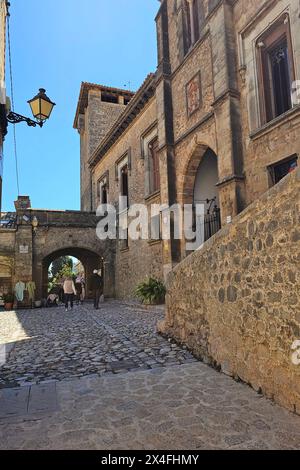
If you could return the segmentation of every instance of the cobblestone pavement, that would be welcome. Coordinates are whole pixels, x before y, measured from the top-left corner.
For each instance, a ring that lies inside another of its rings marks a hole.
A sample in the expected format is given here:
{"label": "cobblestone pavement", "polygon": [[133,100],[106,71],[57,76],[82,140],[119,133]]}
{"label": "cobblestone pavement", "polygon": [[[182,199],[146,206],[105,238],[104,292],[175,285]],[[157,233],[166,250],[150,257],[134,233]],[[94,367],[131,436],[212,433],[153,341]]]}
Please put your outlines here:
{"label": "cobblestone pavement", "polygon": [[[42,386],[22,387],[15,390],[0,389],[0,449],[73,449],[124,450],[128,449],[173,450],[189,449],[193,450],[208,449],[300,449],[300,418],[260,396],[247,386],[236,382],[201,363],[196,363],[125,374],[67,380]],[[1,417],[1,409],[6,411]],[[12,416],[7,416],[7,409]]]}
{"label": "cobblestone pavement", "polygon": [[96,311],[88,304],[74,308],[73,312],[66,312],[63,307],[48,309],[0,313],[0,344],[10,344],[6,362],[0,369],[0,387],[11,387],[29,385],[52,380],[60,380],[94,374],[115,374],[130,370],[156,368],[196,361],[190,353],[176,345],[170,343],[156,333],[156,323],[163,315],[163,309],[143,309],[138,306],[112,301],[102,304],[100,310]]}
{"label": "cobblestone pavement", "polygon": [[[0,367],[2,386],[0,393],[0,449],[96,449],[100,450],[133,449],[165,450],[238,449],[300,449],[300,417],[292,414],[256,393],[246,385],[238,383],[207,366],[194,360],[187,351],[169,343],[155,333],[155,324],[162,315],[159,311],[144,311],[139,308],[117,302],[109,302],[98,312],[94,312],[88,305],[66,314],[63,309],[0,314],[1,341],[11,344],[7,365]],[[9,384],[22,385],[15,388],[8,388]]]}

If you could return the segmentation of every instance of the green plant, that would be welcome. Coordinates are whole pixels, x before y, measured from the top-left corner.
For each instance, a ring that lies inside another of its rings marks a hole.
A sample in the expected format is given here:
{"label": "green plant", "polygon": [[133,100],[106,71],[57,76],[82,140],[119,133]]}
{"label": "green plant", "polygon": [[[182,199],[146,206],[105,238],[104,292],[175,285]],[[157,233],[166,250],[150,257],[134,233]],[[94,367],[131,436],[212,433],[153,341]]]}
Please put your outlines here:
{"label": "green plant", "polygon": [[5,304],[9,304],[14,302],[14,295],[11,293],[7,293],[3,295],[3,300]]}
{"label": "green plant", "polygon": [[67,256],[64,256],[57,259],[50,265],[49,270],[49,277],[55,278],[59,277],[59,273],[68,266],[72,273],[73,267],[73,261],[71,257]]}
{"label": "green plant", "polygon": [[166,289],[164,283],[160,280],[150,277],[145,280],[138,285],[135,291],[135,294],[138,299],[142,301],[142,303],[152,305],[150,304],[155,304],[164,303],[166,293]]}

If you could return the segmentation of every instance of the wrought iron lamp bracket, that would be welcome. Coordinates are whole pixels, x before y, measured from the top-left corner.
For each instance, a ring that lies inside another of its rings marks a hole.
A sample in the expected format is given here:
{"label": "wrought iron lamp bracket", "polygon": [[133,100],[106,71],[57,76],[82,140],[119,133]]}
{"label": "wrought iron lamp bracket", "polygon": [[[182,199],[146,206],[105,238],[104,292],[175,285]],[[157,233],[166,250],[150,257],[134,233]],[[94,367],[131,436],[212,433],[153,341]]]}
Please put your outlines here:
{"label": "wrought iron lamp bracket", "polygon": [[19,114],[12,112],[10,112],[7,116],[7,121],[13,124],[16,124],[22,122],[26,122],[29,127],[37,127],[35,126],[43,127],[43,121],[38,122],[31,119],[23,116]]}

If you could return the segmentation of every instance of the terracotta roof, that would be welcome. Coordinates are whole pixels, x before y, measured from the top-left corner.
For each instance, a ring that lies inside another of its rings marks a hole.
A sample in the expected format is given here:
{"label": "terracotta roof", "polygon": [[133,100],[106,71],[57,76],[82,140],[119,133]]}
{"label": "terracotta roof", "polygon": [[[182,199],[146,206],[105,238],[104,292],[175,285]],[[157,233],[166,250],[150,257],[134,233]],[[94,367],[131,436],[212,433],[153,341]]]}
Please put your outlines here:
{"label": "terracotta roof", "polygon": [[142,85],[126,107],[124,111],[110,130],[106,136],[101,142],[94,152],[89,161],[89,166],[94,167],[113,144],[123,133],[144,107],[150,98],[154,96],[156,87],[156,75],[151,72],[146,78]]}
{"label": "terracotta roof", "polygon": [[74,120],[73,127],[77,129],[78,118],[80,114],[83,114],[85,110],[88,105],[88,94],[90,90],[96,90],[101,91],[115,95],[120,95],[130,99],[136,94],[132,91],[110,87],[104,85],[87,82],[82,82],[81,85],[78,103]]}

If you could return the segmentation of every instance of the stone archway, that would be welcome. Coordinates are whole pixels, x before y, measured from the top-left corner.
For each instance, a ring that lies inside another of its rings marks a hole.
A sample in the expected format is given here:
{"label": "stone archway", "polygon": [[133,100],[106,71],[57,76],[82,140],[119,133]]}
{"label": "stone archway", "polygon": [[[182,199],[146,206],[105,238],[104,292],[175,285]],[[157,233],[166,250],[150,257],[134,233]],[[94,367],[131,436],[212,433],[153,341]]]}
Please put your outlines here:
{"label": "stone archway", "polygon": [[[215,153],[209,148],[208,148],[203,155],[197,169],[194,180],[193,197],[193,204],[203,203],[205,207],[205,212],[210,211],[210,207],[217,205],[219,208],[219,196],[217,186],[219,180],[218,175],[218,166],[217,157]],[[215,199],[215,203],[211,202]]]}
{"label": "stone archway", "polygon": [[100,255],[90,250],[85,248],[73,247],[66,247],[66,248],[57,250],[49,254],[43,259],[42,264],[42,295],[44,298],[47,296],[48,284],[48,271],[50,266],[52,262],[61,257],[66,256],[71,256],[78,259],[82,264],[84,268],[85,273],[86,289],[86,294],[87,298],[91,298],[90,279],[94,269],[101,269],[105,275],[104,262],[105,264],[104,258]]}
{"label": "stone archway", "polygon": [[[205,144],[197,144],[192,153],[185,168],[184,173],[182,195],[182,200],[183,204],[193,204],[194,200],[194,196],[195,188],[196,178],[199,173],[201,166],[202,161],[207,159],[209,156],[215,159],[213,163],[218,173],[218,159],[216,154],[212,148]],[[215,181],[215,187],[218,182],[218,180]]]}
{"label": "stone archway", "polygon": [[[195,148],[189,160],[184,174],[182,198],[183,204],[193,205],[194,209],[196,205],[202,205],[202,215],[196,217],[195,212],[193,224],[195,231],[196,222],[202,226],[201,231],[201,239],[198,246],[200,246],[221,228],[221,221],[219,205],[219,195],[217,185],[219,181],[218,172],[218,159],[216,153],[208,146],[204,144],[198,144]],[[187,255],[184,249],[183,256]]]}

